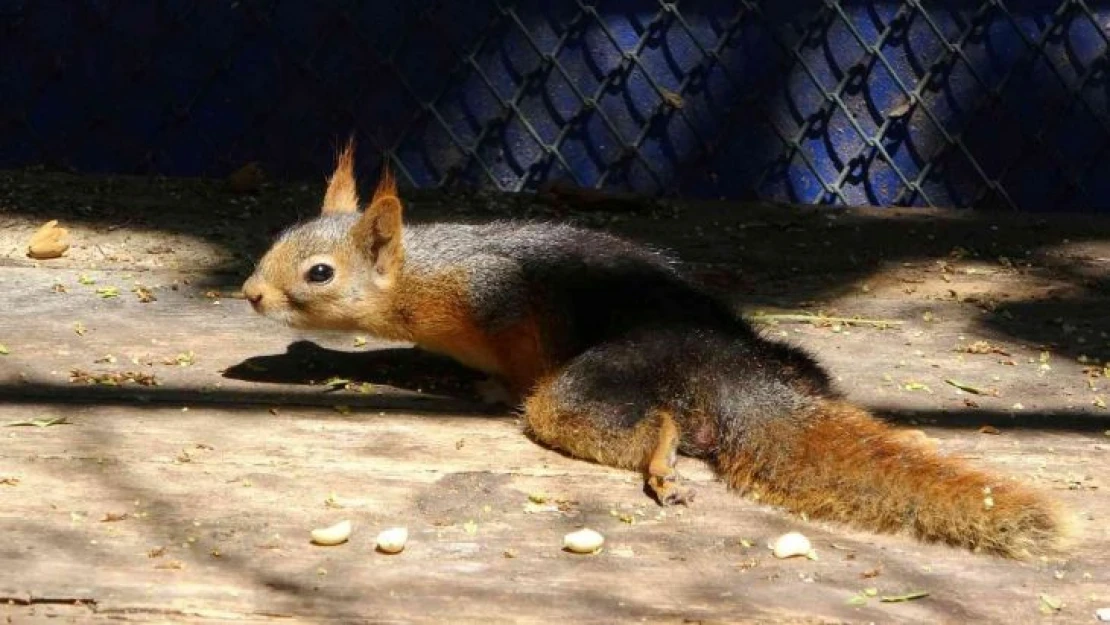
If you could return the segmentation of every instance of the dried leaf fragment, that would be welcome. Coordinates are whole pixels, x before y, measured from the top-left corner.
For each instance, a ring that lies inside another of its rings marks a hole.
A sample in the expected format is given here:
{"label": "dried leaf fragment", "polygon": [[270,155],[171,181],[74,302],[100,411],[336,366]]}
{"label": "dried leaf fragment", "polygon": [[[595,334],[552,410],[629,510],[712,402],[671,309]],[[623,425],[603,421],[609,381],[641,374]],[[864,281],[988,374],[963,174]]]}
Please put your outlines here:
{"label": "dried leaf fragment", "polygon": [[866,570],[860,573],[860,577],[864,579],[868,579],[876,577],[880,575],[882,571],[882,566],[881,564],[873,568]]}
{"label": "dried leaf fragment", "polygon": [[57,220],[51,220],[42,225],[30,238],[28,248],[28,256],[37,260],[46,260],[60,257],[69,249],[68,232],[65,228],[60,227]]}
{"label": "dried leaf fragment", "polygon": [[154,374],[140,371],[109,372],[96,374],[80,369],[73,369],[70,373],[70,383],[98,384],[112,386],[118,386],[126,382],[131,382],[143,386],[156,386],[160,384]]}
{"label": "dried leaf fragment", "polygon": [[68,424],[67,417],[62,416],[46,419],[37,419],[19,420],[6,423],[4,427],[18,427],[22,426],[47,427],[64,424]]}
{"label": "dried leaf fragment", "polygon": [[973,354],[998,354],[1006,356],[1010,355],[1007,351],[984,340],[981,340],[962,347],[957,351]]}
{"label": "dried leaf fragment", "polygon": [[908,114],[911,110],[914,102],[912,98],[903,102],[892,108],[887,113],[888,118],[901,118]]}
{"label": "dried leaf fragment", "polygon": [[610,515],[616,518],[622,522],[630,525],[635,523],[635,519],[634,515],[627,513],[623,513],[616,510],[610,510]]}
{"label": "dried leaf fragment", "polygon": [[175,365],[183,367],[194,365],[195,360],[195,352],[189,351],[180,353],[173,357],[168,357],[163,359],[163,364],[170,365]]}
{"label": "dried leaf fragment", "polygon": [[662,92],[663,101],[669,106],[675,109],[682,109],[685,104],[684,100],[681,94],[663,89]]}
{"label": "dried leaf fragment", "polygon": [[140,303],[150,303],[158,300],[151,289],[147,287],[139,285],[135,285],[131,290],[135,293]]}
{"label": "dried leaf fragment", "polygon": [[889,603],[904,602],[915,600],[927,597],[931,594],[926,591],[916,591],[900,595],[884,596],[880,597],[881,602]]}
{"label": "dried leaf fragment", "polygon": [[966,392],[978,395],[984,394],[984,391],[976,387],[948,378],[943,381],[948,384]]}
{"label": "dried leaf fragment", "polygon": [[1038,597],[1040,601],[1040,611],[1046,614],[1050,614],[1061,610],[1064,606],[1063,602],[1059,599],[1050,595],[1041,593]]}

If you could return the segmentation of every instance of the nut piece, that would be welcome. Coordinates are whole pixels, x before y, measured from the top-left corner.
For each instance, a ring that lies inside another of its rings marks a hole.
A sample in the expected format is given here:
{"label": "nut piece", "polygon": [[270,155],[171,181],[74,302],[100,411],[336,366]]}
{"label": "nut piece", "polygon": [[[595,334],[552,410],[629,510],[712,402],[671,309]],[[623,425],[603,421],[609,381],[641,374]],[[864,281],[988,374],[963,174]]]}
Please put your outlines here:
{"label": "nut piece", "polygon": [[604,537],[599,533],[591,529],[585,528],[580,530],[566,534],[564,538],[564,548],[572,553],[587,554],[594,553],[600,549],[604,542]]}
{"label": "nut piece", "polygon": [[382,552],[388,554],[395,554],[401,552],[405,548],[408,536],[408,530],[404,527],[395,527],[380,532],[377,538],[377,549]]}
{"label": "nut piece", "polygon": [[318,545],[329,546],[341,544],[347,541],[352,531],[352,523],[348,520],[344,520],[330,527],[315,529],[311,532],[311,536],[312,542]]}
{"label": "nut piece", "polygon": [[812,551],[812,546],[810,540],[805,536],[797,532],[790,532],[777,538],[771,547],[773,552],[774,557],[782,559],[799,556],[808,556]]}
{"label": "nut piece", "polygon": [[1096,617],[1099,621],[1106,622],[1110,622],[1110,607],[1105,608],[1101,608],[1096,610]]}
{"label": "nut piece", "polygon": [[65,228],[59,227],[57,220],[51,220],[42,225],[30,238],[28,249],[28,256],[38,260],[43,260],[61,257],[70,247],[67,237],[68,232]]}

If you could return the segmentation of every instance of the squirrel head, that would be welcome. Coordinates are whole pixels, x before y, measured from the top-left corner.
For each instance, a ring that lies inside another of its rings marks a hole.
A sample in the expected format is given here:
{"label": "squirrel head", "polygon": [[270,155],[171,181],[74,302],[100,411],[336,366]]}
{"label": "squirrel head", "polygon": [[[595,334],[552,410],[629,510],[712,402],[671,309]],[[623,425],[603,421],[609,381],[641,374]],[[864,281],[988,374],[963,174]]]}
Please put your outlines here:
{"label": "squirrel head", "polygon": [[371,201],[364,211],[360,212],[354,169],[354,148],[352,140],[339,154],[335,171],[329,179],[320,217],[287,229],[260,260],[253,274],[243,285],[243,293],[256,311],[267,317],[295,327],[341,330],[363,329],[385,337],[396,333],[390,322],[390,301],[403,264],[402,229],[402,208],[393,176],[386,167]]}

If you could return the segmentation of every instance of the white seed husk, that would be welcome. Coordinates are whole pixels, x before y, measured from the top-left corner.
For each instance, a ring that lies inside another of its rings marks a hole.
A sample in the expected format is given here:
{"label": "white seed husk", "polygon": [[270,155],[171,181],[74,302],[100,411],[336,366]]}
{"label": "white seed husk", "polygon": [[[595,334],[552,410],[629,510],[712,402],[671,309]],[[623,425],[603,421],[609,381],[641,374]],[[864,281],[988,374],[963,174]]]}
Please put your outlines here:
{"label": "white seed husk", "polygon": [[380,532],[377,538],[377,549],[383,553],[394,554],[401,552],[405,548],[408,537],[408,530],[404,527],[396,527],[384,530]]}
{"label": "white seed husk", "polygon": [[352,523],[348,520],[344,520],[334,525],[324,528],[320,528],[312,530],[311,535],[312,542],[318,545],[329,546],[341,544],[347,541],[352,531]]}
{"label": "white seed husk", "polygon": [[585,528],[566,534],[564,538],[564,548],[574,553],[585,554],[593,553],[600,549],[604,542],[604,537],[599,533],[591,529]]}
{"label": "white seed husk", "polygon": [[774,557],[782,559],[800,556],[807,556],[813,551],[811,542],[807,537],[797,532],[791,532],[782,535],[777,538],[771,546]]}

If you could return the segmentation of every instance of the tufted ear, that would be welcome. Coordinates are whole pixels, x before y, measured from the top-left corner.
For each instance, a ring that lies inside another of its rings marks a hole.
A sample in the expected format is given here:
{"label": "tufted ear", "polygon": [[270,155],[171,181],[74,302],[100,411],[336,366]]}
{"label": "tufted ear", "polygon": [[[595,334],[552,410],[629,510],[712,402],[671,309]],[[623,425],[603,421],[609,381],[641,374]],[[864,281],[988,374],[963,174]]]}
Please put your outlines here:
{"label": "tufted ear", "polygon": [[386,164],[370,205],[363,212],[351,233],[356,246],[366,254],[373,265],[375,272],[374,279],[381,285],[386,285],[392,282],[400,270],[404,257],[402,242],[402,205],[397,193],[396,180]]}
{"label": "tufted ear", "polygon": [[322,213],[326,214],[352,213],[358,210],[359,200],[357,192],[357,185],[354,173],[354,158],[355,142],[353,135],[337,157],[336,167],[328,182],[328,186],[323,200]]}
{"label": "tufted ear", "polygon": [[389,165],[388,157],[382,164],[382,173],[377,186],[372,197],[371,206],[380,199],[391,197],[397,200],[398,196],[398,191],[395,177]]}

